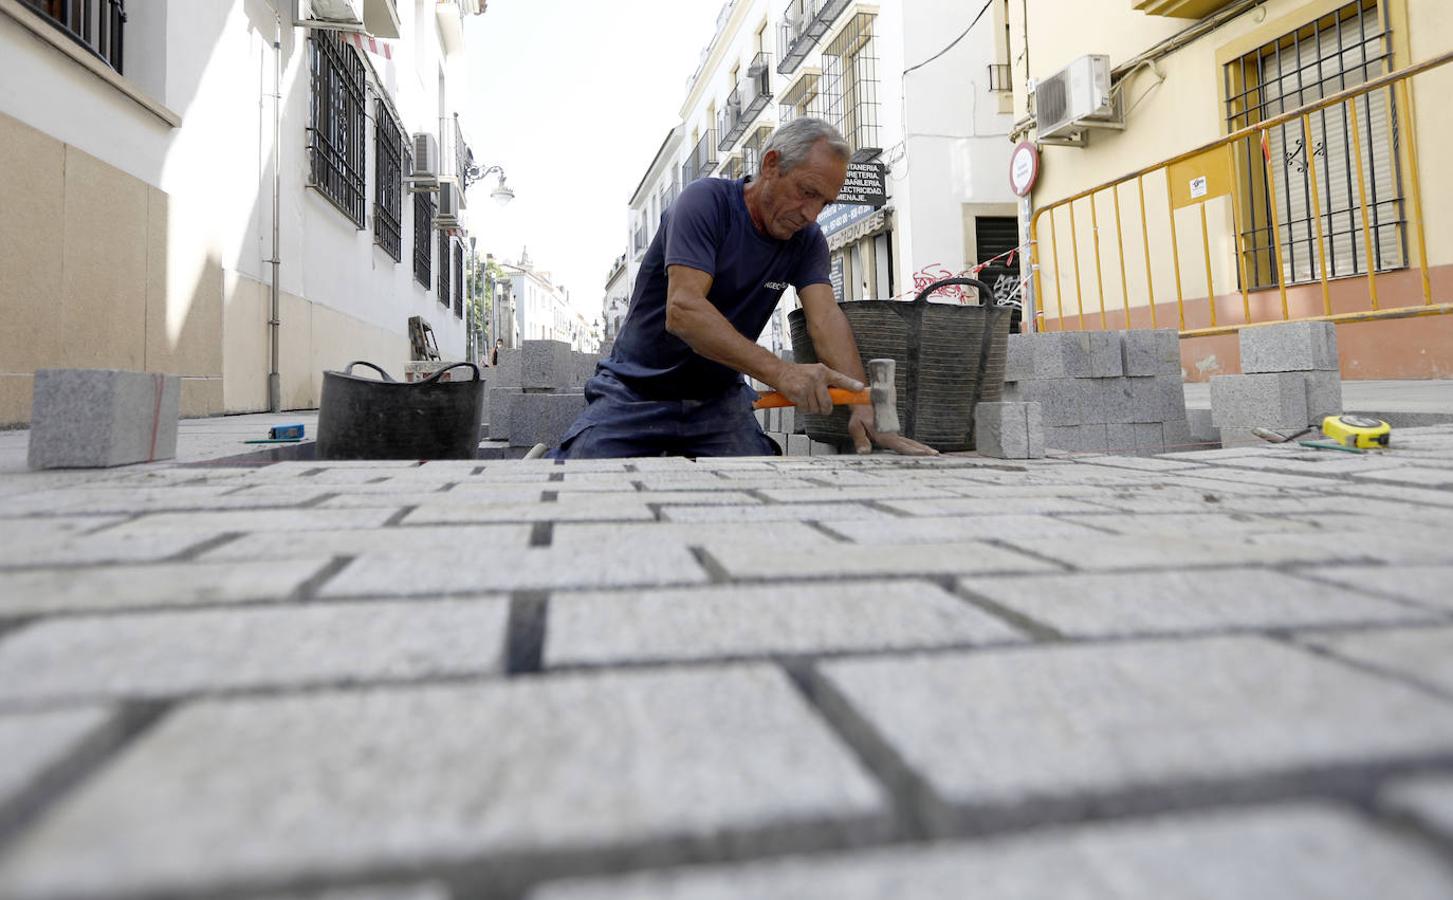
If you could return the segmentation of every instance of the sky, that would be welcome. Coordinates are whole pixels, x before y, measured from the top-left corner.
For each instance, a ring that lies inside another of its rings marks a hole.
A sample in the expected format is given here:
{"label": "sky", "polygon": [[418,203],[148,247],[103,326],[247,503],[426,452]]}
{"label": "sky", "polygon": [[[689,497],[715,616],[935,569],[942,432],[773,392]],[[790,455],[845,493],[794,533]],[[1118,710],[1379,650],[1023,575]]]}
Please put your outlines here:
{"label": "sky", "polygon": [[477,163],[503,165],[516,198],[502,209],[490,197],[495,175],[469,190],[470,227],[480,250],[514,262],[526,246],[533,264],[569,290],[572,304],[591,322],[600,316],[605,282],[614,259],[626,250],[628,200],[669,130],[678,123],[687,83],[714,31],[722,0],[489,0],[486,14],[469,18],[466,28],[470,94],[461,111],[461,122]]}

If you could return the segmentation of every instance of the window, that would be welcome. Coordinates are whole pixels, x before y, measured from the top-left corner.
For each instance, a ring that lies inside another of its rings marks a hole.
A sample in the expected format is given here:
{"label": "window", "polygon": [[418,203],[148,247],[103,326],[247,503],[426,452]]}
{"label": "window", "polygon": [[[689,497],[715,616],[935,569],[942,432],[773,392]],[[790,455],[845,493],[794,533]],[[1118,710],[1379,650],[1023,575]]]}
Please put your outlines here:
{"label": "window", "polygon": [[[1344,103],[1311,115],[1309,142],[1299,119],[1270,128],[1264,145],[1255,135],[1238,145],[1238,163],[1248,187],[1240,211],[1247,276],[1253,289],[1276,286],[1273,239],[1279,229],[1283,279],[1289,284],[1320,280],[1321,267],[1317,237],[1318,218],[1324,238],[1328,278],[1366,274],[1369,262],[1380,271],[1405,266],[1405,215],[1398,168],[1397,110],[1389,91],[1377,91],[1356,100],[1355,116]],[[1389,34],[1377,0],[1357,0],[1226,66],[1227,120],[1230,130],[1245,128],[1378,77],[1391,69]],[[1363,210],[1359,180],[1359,146],[1371,246],[1363,239]],[[1321,216],[1314,214],[1314,189]]]}
{"label": "window", "polygon": [[422,192],[414,194],[414,250],[413,257],[415,281],[427,289],[431,283],[431,264],[433,221],[435,209],[435,202],[431,193]]}
{"label": "window", "polygon": [[826,119],[837,127],[857,155],[866,155],[863,151],[878,150],[878,109],[876,65],[877,61],[873,33],[874,15],[867,13],[858,13],[852,17],[823,52],[823,93],[826,99]]}
{"label": "window", "polygon": [[23,0],[24,4],[52,21],[59,29],[118,73],[123,71],[124,28],[127,19],[123,0],[30,0]]}
{"label": "window", "polygon": [[308,129],[311,185],[329,199],[360,229],[365,225],[365,143],[364,66],[354,48],[344,42],[337,31],[312,31],[309,41],[309,55],[312,86]]}
{"label": "window", "polygon": [[821,76],[817,73],[809,71],[800,77],[783,93],[779,107],[779,117],[782,123],[804,116],[821,118],[824,114],[823,107],[823,99],[820,93]]}
{"label": "window", "polygon": [[438,234],[439,259],[438,280],[436,288],[436,297],[439,303],[447,309],[450,307],[450,238],[448,232],[440,230]]}
{"label": "window", "polygon": [[383,100],[375,101],[376,120],[374,234],[376,243],[396,262],[401,261],[402,203],[402,165],[405,152],[402,132]]}
{"label": "window", "polygon": [[463,318],[464,312],[464,265],[462,243],[455,242],[453,256],[453,286],[454,298],[453,309],[456,318]]}

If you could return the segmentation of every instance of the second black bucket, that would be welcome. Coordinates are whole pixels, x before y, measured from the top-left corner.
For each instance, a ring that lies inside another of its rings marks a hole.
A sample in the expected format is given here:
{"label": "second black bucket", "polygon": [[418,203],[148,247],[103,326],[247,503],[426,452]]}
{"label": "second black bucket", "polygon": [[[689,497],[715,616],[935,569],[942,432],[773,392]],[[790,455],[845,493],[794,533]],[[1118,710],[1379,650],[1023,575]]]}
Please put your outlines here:
{"label": "second black bucket", "polygon": [[[944,452],[973,450],[973,411],[977,402],[1001,402],[1011,309],[997,304],[991,287],[976,279],[957,276],[930,284],[910,302],[876,300],[839,303],[853,330],[862,359],[889,358],[896,360],[898,412],[904,435]],[[850,445],[847,407],[839,407],[830,415],[804,415],[806,431],[811,438],[840,446]],[[818,362],[802,309],[788,315],[795,359],[799,363]],[[976,288],[981,305],[973,306],[927,302],[933,292],[954,284]]]}
{"label": "second black bucket", "polygon": [[[325,371],[319,412],[317,458],[336,460],[379,459],[475,459],[480,439],[484,383],[476,366],[463,362],[445,367],[419,383],[396,383],[383,369],[371,363],[355,360],[343,372]],[[444,372],[463,366],[473,370],[472,380],[441,382]],[[364,366],[378,372],[382,381],[353,375],[354,366]]]}

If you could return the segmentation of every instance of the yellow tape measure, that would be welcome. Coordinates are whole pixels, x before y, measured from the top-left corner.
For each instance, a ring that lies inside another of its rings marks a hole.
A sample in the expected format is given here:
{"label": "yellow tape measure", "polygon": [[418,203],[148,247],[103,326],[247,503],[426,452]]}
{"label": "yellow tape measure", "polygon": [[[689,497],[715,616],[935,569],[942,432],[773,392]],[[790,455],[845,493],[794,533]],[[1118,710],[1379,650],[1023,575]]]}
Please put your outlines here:
{"label": "yellow tape measure", "polygon": [[1353,415],[1327,416],[1322,422],[1321,429],[1326,437],[1340,445],[1352,449],[1365,449],[1386,448],[1389,444],[1391,429],[1389,423],[1369,417]]}

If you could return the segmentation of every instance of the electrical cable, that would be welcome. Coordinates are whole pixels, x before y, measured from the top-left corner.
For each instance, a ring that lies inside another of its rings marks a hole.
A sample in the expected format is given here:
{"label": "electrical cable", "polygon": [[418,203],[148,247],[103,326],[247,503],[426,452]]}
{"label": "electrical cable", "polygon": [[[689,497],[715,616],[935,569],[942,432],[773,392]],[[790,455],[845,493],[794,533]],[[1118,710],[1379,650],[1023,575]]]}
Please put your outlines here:
{"label": "electrical cable", "polygon": [[988,11],[993,4],[994,0],[988,0],[966,29],[949,44],[936,54],[921,62],[904,70],[902,74],[906,75],[936,60],[945,54],[960,42],[975,27]]}

